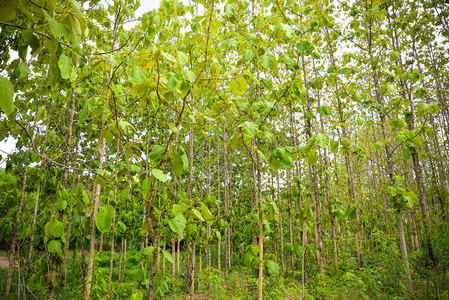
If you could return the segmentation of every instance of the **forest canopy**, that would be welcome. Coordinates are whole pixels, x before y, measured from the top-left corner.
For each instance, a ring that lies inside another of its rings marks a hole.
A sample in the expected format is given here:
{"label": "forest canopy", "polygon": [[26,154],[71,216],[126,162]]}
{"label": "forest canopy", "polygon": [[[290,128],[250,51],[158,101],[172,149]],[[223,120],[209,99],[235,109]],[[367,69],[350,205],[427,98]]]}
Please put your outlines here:
{"label": "forest canopy", "polygon": [[161,0],[159,8],[137,15],[139,0],[98,1],[0,0],[0,141],[15,141],[15,150],[0,153],[0,235],[2,284],[0,290],[7,298],[97,299],[262,298],[270,299],[387,298],[445,299],[449,297],[449,172],[448,168],[449,142],[449,4],[442,0],[395,1],[329,0],[203,0],[193,1]]}

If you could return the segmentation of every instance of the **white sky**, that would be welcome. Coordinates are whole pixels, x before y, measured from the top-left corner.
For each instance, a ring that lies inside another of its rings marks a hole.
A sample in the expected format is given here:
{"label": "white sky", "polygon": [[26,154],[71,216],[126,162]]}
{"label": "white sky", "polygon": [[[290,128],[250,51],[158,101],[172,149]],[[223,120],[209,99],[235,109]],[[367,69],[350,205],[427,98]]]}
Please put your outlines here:
{"label": "white sky", "polygon": [[[16,141],[14,138],[10,137],[0,142],[0,168],[6,168],[6,160],[7,156],[15,151],[15,147]],[[160,0],[140,0],[140,7],[135,11],[136,17],[140,17],[143,14],[154,9],[158,9],[160,4]],[[102,0],[103,5],[107,5],[107,3],[112,3],[112,0]],[[12,60],[18,57],[15,53],[10,56]],[[134,24],[129,24],[131,28]],[[6,116],[1,116],[4,117]]]}
{"label": "white sky", "polygon": [[159,7],[160,0],[141,0],[140,2],[140,6],[136,11],[135,13],[137,18],[138,17],[140,16],[144,13],[150,11],[154,9],[158,9]]}

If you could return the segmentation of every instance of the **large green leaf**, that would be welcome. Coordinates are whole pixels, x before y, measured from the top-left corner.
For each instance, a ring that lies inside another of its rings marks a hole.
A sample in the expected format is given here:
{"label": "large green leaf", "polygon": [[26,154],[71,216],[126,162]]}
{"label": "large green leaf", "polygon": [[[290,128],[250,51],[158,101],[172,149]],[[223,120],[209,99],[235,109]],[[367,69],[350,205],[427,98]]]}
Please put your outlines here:
{"label": "large green leaf", "polygon": [[416,204],[420,201],[419,200],[417,196],[413,191],[409,191],[409,192],[404,193],[403,197],[404,203],[407,208],[411,208]]}
{"label": "large green leaf", "polygon": [[316,153],[314,149],[310,149],[310,151],[306,154],[306,158],[309,164],[314,165],[317,163],[318,159],[316,155]]}
{"label": "large green leaf", "polygon": [[257,124],[253,122],[246,121],[238,125],[239,128],[241,128],[243,134],[251,138],[255,136],[259,131]]}
{"label": "large green leaf", "polygon": [[167,147],[159,145],[154,145],[151,152],[149,153],[148,158],[151,160],[149,161],[153,161],[156,163],[160,161]]}
{"label": "large green leaf", "polygon": [[130,76],[130,82],[136,85],[140,83],[146,78],[147,78],[147,72],[141,70],[139,67],[135,66],[135,67],[131,69]]}
{"label": "large green leaf", "polygon": [[182,52],[178,52],[177,57],[178,63],[182,66],[183,66],[189,62],[188,56]]}
{"label": "large green leaf", "polygon": [[167,91],[171,91],[177,86],[178,82],[180,79],[180,75],[176,73],[172,73],[167,83]]}
{"label": "large green leaf", "polygon": [[[210,211],[206,205],[202,202],[201,203],[201,211],[202,215],[209,224],[212,225],[213,221],[213,217]],[[212,196],[207,196],[210,197]]]}
{"label": "large green leaf", "polygon": [[275,60],[275,57],[273,55],[269,54],[267,55],[265,55],[261,56],[260,61],[261,65],[266,69],[270,69],[273,65]]}
{"label": "large green leaf", "polygon": [[198,209],[193,208],[192,211],[191,211],[194,216],[201,221],[205,221],[205,220],[200,212],[201,211],[196,210]]}
{"label": "large green leaf", "polygon": [[290,152],[284,147],[283,148],[279,148],[274,151],[273,153],[274,157],[278,158],[279,162],[282,166],[287,167],[287,168],[292,167],[293,162],[293,158]]}
{"label": "large green leaf", "polygon": [[397,128],[401,128],[405,126],[405,124],[402,120],[398,118],[393,118],[395,119],[391,119],[391,121],[390,121],[392,126]]}
{"label": "large green leaf", "polygon": [[381,148],[384,144],[381,142],[376,142],[374,143],[374,147],[376,150],[380,150]]}
{"label": "large green leaf", "polygon": [[250,48],[246,50],[243,55],[242,58],[244,62],[248,62],[252,60],[254,58],[254,54],[252,49]]}
{"label": "large green leaf", "polygon": [[58,220],[52,221],[49,227],[49,230],[53,237],[58,238],[62,237],[64,234],[64,228],[63,223]]}
{"label": "large green leaf", "polygon": [[125,233],[127,228],[126,223],[125,225],[122,221],[118,221],[116,227],[117,225],[118,232],[121,234]]}
{"label": "large green leaf", "polygon": [[16,18],[16,14],[17,8],[19,1],[15,0],[2,0],[4,1],[0,1],[0,21],[4,22],[8,22],[12,21]]}
{"label": "large green leaf", "polygon": [[230,4],[226,4],[224,7],[224,14],[228,17],[232,17],[236,12],[236,4],[234,3]]}
{"label": "large green leaf", "polygon": [[184,169],[183,165],[183,161],[180,155],[177,155],[171,162],[171,171],[173,175],[178,177],[182,175],[185,170]]}
{"label": "large green leaf", "polygon": [[267,268],[270,275],[275,276],[277,276],[279,273],[279,264],[272,260],[268,260],[267,264]]}
{"label": "large green leaf", "polygon": [[57,202],[57,206],[58,210],[62,211],[66,209],[67,205],[67,200],[61,197],[59,198],[58,198]]}
{"label": "large green leaf", "polygon": [[186,220],[183,214],[182,213],[178,213],[175,217],[171,218],[168,222],[171,229],[171,230],[179,235],[181,235],[186,226]]}
{"label": "large green leaf", "polygon": [[229,39],[228,40],[226,44],[226,51],[229,51],[234,47],[238,45],[238,39],[234,37]]}
{"label": "large green leaf", "polygon": [[433,114],[437,113],[440,111],[440,107],[436,104],[432,102],[430,103],[420,103],[417,105],[421,111]]}
{"label": "large green leaf", "polygon": [[136,290],[129,298],[128,300],[143,300],[143,292],[139,290]]}
{"label": "large green leaf", "polygon": [[112,226],[113,220],[113,208],[111,205],[107,205],[107,206],[98,212],[96,216],[95,221],[97,227],[102,233],[106,233],[109,232]]}
{"label": "large green leaf", "polygon": [[185,151],[183,147],[182,146],[178,146],[178,154],[172,159],[171,164],[171,170],[174,176],[181,176],[183,172],[187,171],[188,169],[188,159]]}
{"label": "large green leaf", "polygon": [[329,137],[325,134],[318,134],[315,136],[315,140],[318,145],[323,148],[326,148],[329,144]]}
{"label": "large green leaf", "polygon": [[142,183],[141,189],[143,190],[141,191],[146,191],[150,189],[151,187],[151,182],[150,178],[145,178]]}
{"label": "large green leaf", "polygon": [[287,37],[290,38],[293,36],[294,30],[290,25],[286,24],[281,24],[280,27],[281,27],[283,31],[285,31]]}
{"label": "large green leaf", "polygon": [[311,45],[309,41],[301,41],[303,42],[298,42],[296,46],[299,50],[304,51],[308,51],[311,47]]}
{"label": "large green leaf", "polygon": [[174,261],[174,260],[171,254],[167,251],[166,250],[162,250],[163,256],[164,256],[166,260],[168,260],[169,263],[173,263]]}
{"label": "large green leaf", "polygon": [[14,110],[15,107],[13,103],[13,87],[11,83],[7,78],[0,76],[0,108],[4,111],[7,116],[11,114]]}
{"label": "large green leaf", "polygon": [[191,83],[195,82],[196,78],[196,76],[194,72],[189,70],[182,70],[182,72],[181,72],[184,77]]}
{"label": "large green leaf", "polygon": [[295,65],[296,64],[295,62],[290,56],[286,55],[285,55],[283,59],[283,61],[287,66],[291,66],[290,67]]}
{"label": "large green leaf", "polygon": [[151,172],[152,172],[152,175],[156,177],[158,180],[162,182],[166,182],[167,180],[167,176],[162,170],[155,168],[153,168]]}
{"label": "large green leaf", "polygon": [[61,54],[61,55],[58,61],[58,65],[61,73],[61,77],[65,79],[69,79],[72,82],[76,80],[77,76],[72,64],[72,60],[67,56],[65,54]]}
{"label": "large green leaf", "polygon": [[51,240],[48,244],[48,251],[51,253],[56,253],[61,256],[62,256],[62,244],[60,240]]}
{"label": "large green leaf", "polygon": [[49,27],[52,33],[55,38],[62,37],[70,34],[70,30],[66,27],[55,20],[43,10],[42,10],[47,21],[48,21]]}
{"label": "large green leaf", "polygon": [[22,61],[20,61],[15,69],[13,73],[13,77],[23,79],[27,77],[30,73],[31,72],[26,63]]}
{"label": "large green leaf", "polygon": [[242,95],[246,92],[247,88],[247,82],[243,76],[239,77],[238,77],[231,80],[230,85],[230,89],[233,94],[238,95]]}
{"label": "large green leaf", "polygon": [[153,252],[155,249],[156,248],[152,246],[148,246],[148,247],[143,248],[141,252],[143,255],[150,256]]}

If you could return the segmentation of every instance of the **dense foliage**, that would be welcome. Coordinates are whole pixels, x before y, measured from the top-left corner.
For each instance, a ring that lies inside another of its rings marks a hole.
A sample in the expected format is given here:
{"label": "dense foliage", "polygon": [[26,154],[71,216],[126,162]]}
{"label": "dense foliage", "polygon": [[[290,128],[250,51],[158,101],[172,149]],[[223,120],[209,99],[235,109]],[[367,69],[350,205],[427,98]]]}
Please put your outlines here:
{"label": "dense foliage", "polygon": [[161,0],[160,8],[135,17],[139,2],[131,0],[100,1],[0,0],[0,140],[16,140],[16,152],[0,154],[6,167],[0,170],[0,240],[8,249],[9,269],[2,269],[1,292],[9,298],[53,298],[178,299],[184,297],[262,299],[449,298],[449,189],[448,178],[449,132],[448,73],[449,5],[443,1],[375,1],[204,0],[188,3],[175,0]]}

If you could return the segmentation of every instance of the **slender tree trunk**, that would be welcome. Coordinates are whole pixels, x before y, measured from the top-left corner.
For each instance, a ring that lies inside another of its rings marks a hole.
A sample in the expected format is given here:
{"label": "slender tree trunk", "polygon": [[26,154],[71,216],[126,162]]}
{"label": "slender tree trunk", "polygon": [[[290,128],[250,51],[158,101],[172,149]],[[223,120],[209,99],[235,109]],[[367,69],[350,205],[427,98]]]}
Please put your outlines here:
{"label": "slender tree trunk", "polygon": [[[64,262],[63,275],[62,286],[65,286],[66,282],[67,272],[68,257],[70,242],[72,223],[73,211],[73,207],[71,207],[68,215],[67,222],[67,226],[66,239],[64,255]],[[75,182],[77,177],[76,174],[76,170],[74,170],[73,173],[72,184],[71,189],[71,193],[73,193],[75,186]],[[74,166],[76,166],[78,155],[78,148],[79,138],[77,138],[77,143],[75,155],[74,160]]]}
{"label": "slender tree trunk", "polygon": [[[73,125],[75,109],[75,102],[76,96],[75,89],[72,89],[71,98],[71,106],[69,116],[69,123],[67,131],[66,148],[64,163],[64,171],[62,176],[61,185],[62,189],[68,189],[67,185],[70,159],[72,152],[71,146],[73,133]],[[62,275],[61,285],[65,286],[67,271],[67,266],[66,255],[68,255],[68,251],[70,243],[70,235],[72,215],[73,213],[71,208],[68,218],[68,226],[66,234],[66,242],[64,254],[63,274]],[[60,210],[59,219],[62,223],[63,220],[63,211]],[[56,258],[54,266],[56,268],[57,266],[57,258]],[[73,179],[71,191],[73,191],[74,180]],[[73,172],[73,176],[75,179],[75,172]],[[56,277],[56,272],[52,276]],[[76,164],[76,160],[74,163]]]}
{"label": "slender tree trunk", "polygon": [[276,183],[277,195],[279,211],[279,228],[280,248],[280,255],[282,275],[283,274],[285,273],[284,256],[283,254],[284,250],[284,243],[283,239],[284,239],[283,229],[282,214],[282,210],[280,194],[279,175],[279,171],[277,171],[276,174]]}
{"label": "slender tree trunk", "polygon": [[[210,121],[208,121],[208,165],[207,186],[207,194],[210,198],[211,194],[211,154],[210,156],[211,150],[211,130]],[[206,221],[206,237],[207,241],[206,248],[206,265],[209,270],[211,267],[211,226],[208,221],[207,223]],[[208,203],[208,207],[210,208],[210,206]]]}
{"label": "slender tree trunk", "polygon": [[[317,263],[319,267],[321,274],[324,274],[324,269],[323,260],[321,256],[321,251],[323,248],[322,236],[321,219],[321,213],[320,202],[316,195],[316,189],[317,185],[316,178],[317,178],[316,167],[315,165],[309,164],[309,168],[311,193],[311,200],[315,205],[316,210],[315,213],[314,223],[315,227],[316,251],[316,255]],[[309,140],[312,136],[312,131],[311,116],[306,121],[306,135]],[[309,91],[309,87],[306,83],[306,109],[309,114],[312,115],[311,112]],[[305,61],[304,54],[301,54],[302,67],[303,71],[303,81],[307,82],[308,80],[306,72],[306,66]]]}
{"label": "slender tree trunk", "polygon": [[[405,266],[405,275],[408,287],[409,287],[410,291],[413,291],[413,285],[411,279],[409,264],[408,260],[408,256],[402,222],[402,216],[400,208],[396,208],[396,214],[397,230],[398,228],[400,246],[402,258]],[[395,185],[393,169],[393,161],[391,155],[389,144],[385,144],[385,148],[387,159],[387,165],[388,173],[390,181],[390,185],[394,186]],[[377,73],[375,70],[374,75],[374,79],[376,95],[379,104],[383,106],[383,103],[381,97],[378,79],[377,77]],[[386,118],[384,113],[380,112],[381,126],[384,139],[388,139],[386,124]],[[371,57],[372,60],[372,54]]]}
{"label": "slender tree trunk", "polygon": [[223,176],[224,194],[224,218],[227,224],[224,230],[224,239],[225,273],[226,277],[228,275],[229,267],[229,248],[230,246],[228,240],[229,229],[228,218],[228,211],[229,199],[228,188],[229,190],[228,183],[227,151],[226,138],[226,132],[225,123],[224,121],[222,126],[223,132],[223,168],[224,172]]}
{"label": "slender tree trunk", "polygon": [[177,239],[177,266],[176,264],[177,273],[181,272],[180,271],[180,251],[181,253],[180,245],[181,241],[179,236]]}
{"label": "slender tree trunk", "polygon": [[[220,203],[221,193],[220,188],[221,190],[220,171],[220,162],[219,147],[220,143],[219,141],[219,137],[217,134],[217,184],[218,182],[217,189],[217,199],[218,203]],[[218,276],[220,279],[221,275],[221,239],[218,239],[217,244],[217,262]],[[221,219],[220,209],[220,205],[218,205],[217,212],[217,220]]]}
{"label": "slender tree trunk", "polygon": [[[41,182],[41,178],[39,175],[38,177],[36,194],[35,203],[33,217],[32,227],[33,229],[30,236],[29,248],[25,273],[25,278],[26,278],[28,274],[29,268],[31,265],[32,256],[34,247],[34,243],[35,233],[36,229],[35,228],[37,220],[37,215],[39,203],[40,193]],[[48,135],[50,121],[51,111],[51,105],[52,103],[50,102],[47,119],[43,146],[42,155],[44,155],[47,147]],[[41,165],[41,171],[45,170],[44,169],[44,167],[42,163]]]}
{"label": "slender tree trunk", "polygon": [[202,234],[199,238],[199,257],[198,270],[198,274],[201,274],[202,270],[202,249],[201,245],[202,241]]}
{"label": "slender tree trunk", "polygon": [[[113,224],[111,230],[112,231],[111,238],[110,252],[109,271],[109,277],[112,282],[113,261],[114,254],[115,248],[115,236],[114,232],[116,215],[116,206],[114,206],[113,211]],[[116,200],[117,187],[115,185],[114,192],[114,203]]]}
{"label": "slender tree trunk", "polygon": [[39,177],[37,182],[37,186],[35,202],[33,215],[33,219],[32,223],[33,229],[31,232],[29,244],[29,249],[27,257],[27,263],[25,272],[25,276],[26,278],[29,271],[29,268],[31,264],[32,256],[34,246],[34,242],[35,232],[34,228],[36,224],[37,218],[38,205],[39,205],[40,190],[41,182],[41,178]]}
{"label": "slender tree trunk", "polygon": [[122,236],[121,239],[121,248],[119,261],[118,276],[117,282],[118,280],[118,285],[120,284],[122,275],[122,268],[124,252],[125,252],[124,248],[125,244],[124,240],[124,236]]}
{"label": "slender tree trunk", "polygon": [[176,245],[174,236],[172,236],[171,239],[171,254],[173,258],[172,267],[172,278],[175,278],[176,270],[176,264],[175,260],[176,254]]}
{"label": "slender tree trunk", "polygon": [[[293,207],[291,197],[291,168],[287,168],[286,170],[287,192],[288,213],[289,225],[288,223],[289,229],[289,241],[291,245],[290,257],[291,269],[291,276],[293,282],[295,279],[295,260],[294,249],[293,226],[293,221],[294,223],[292,212]],[[288,137],[287,136],[285,117],[283,113],[282,119],[284,136]],[[293,142],[294,144],[294,138],[292,135]],[[293,131],[293,128],[290,129]]]}
{"label": "slender tree trunk", "polygon": [[195,259],[196,261],[195,252],[195,241],[193,238],[192,243],[192,258],[190,272],[190,299],[193,300],[194,300],[195,284]]}
{"label": "slender tree trunk", "polygon": [[[425,238],[430,259],[435,269],[437,268],[437,263],[432,243],[432,233],[430,230],[430,224],[431,224],[428,212],[427,203],[425,194],[425,190],[419,156],[418,152],[414,151],[412,154],[413,167],[415,175],[418,192],[420,206],[423,217],[423,221]],[[411,90],[407,86],[405,80],[401,78],[400,80],[401,92],[403,99],[409,99],[410,103],[409,107],[411,115],[408,126],[410,131],[415,129],[415,119],[413,98]],[[392,36],[391,40],[393,49],[396,51],[399,43],[398,38],[393,29],[392,31]],[[404,66],[402,62],[402,57],[400,54],[397,64],[399,66],[405,71]],[[390,18],[387,9],[387,17],[391,27]]]}
{"label": "slender tree trunk", "polygon": [[[187,195],[188,199],[192,200],[192,188],[193,168],[193,155],[194,147],[193,142],[194,136],[193,138],[194,131],[193,133],[193,128],[189,128],[189,152],[188,163],[189,161],[188,170]],[[194,279],[195,273],[195,236],[192,236],[192,242],[191,240],[192,248],[192,261],[190,265],[190,271],[185,275],[190,277],[190,299],[194,300],[193,299],[195,290],[195,277]],[[193,95],[191,104],[193,108]]]}
{"label": "slender tree trunk", "polygon": [[[356,234],[356,250],[358,259],[359,267],[362,267],[363,263],[362,253],[361,248],[361,236],[359,220],[359,211],[357,203],[357,199],[355,194],[354,181],[354,177],[353,173],[351,160],[349,152],[349,149],[345,149],[345,162],[346,168],[348,175],[348,181],[349,193],[350,199],[354,202],[355,208]],[[339,96],[336,96],[337,100],[337,107],[339,115],[339,120],[343,125],[341,126],[342,130],[342,137],[347,140],[348,134],[346,128],[343,110],[342,104]],[[331,36],[326,27],[326,38],[330,56],[331,62],[334,67],[337,67],[334,56],[334,51],[331,40],[330,41]],[[339,86],[338,77],[336,77],[334,86],[335,88],[335,94],[338,95],[339,93]]]}
{"label": "slender tree trunk", "polygon": [[13,222],[12,231],[12,235],[11,250],[10,254],[9,261],[8,273],[6,282],[5,295],[7,296],[10,292],[14,267],[15,258],[16,252],[16,247],[18,251],[18,240],[17,227],[21,217],[24,197],[25,195],[26,181],[27,183],[28,166],[25,166],[23,176],[22,186],[21,191],[21,195],[19,201],[18,211],[17,212],[16,217]]}
{"label": "slender tree trunk", "polygon": [[302,219],[302,256],[301,269],[302,267],[301,273],[302,293],[302,300],[306,299],[305,298],[305,257],[306,251],[307,237],[307,233],[305,227],[305,221],[306,220]]}
{"label": "slender tree trunk", "polygon": [[[263,297],[263,253],[263,223],[262,200],[262,196],[261,192],[262,190],[261,167],[261,162],[260,157],[257,153],[256,156],[257,179],[258,185],[257,193],[258,209],[258,215],[259,219],[258,224],[258,234],[259,256],[259,262],[258,285],[258,299],[261,300]],[[258,148],[260,148],[260,143],[258,143]]]}
{"label": "slender tree trunk", "polygon": [[[111,235],[110,259],[109,264],[109,278],[112,282],[113,261],[113,259],[115,248],[115,234],[114,234],[116,214],[116,207],[114,204],[113,213],[113,222],[111,230],[112,234]],[[118,141],[117,140],[116,160],[115,162],[117,166],[118,165],[118,161],[120,148],[120,142]],[[114,192],[113,199],[114,203],[117,203],[117,185],[114,185]],[[117,182],[118,177],[116,172],[115,179]]]}
{"label": "slender tree trunk", "polygon": [[[90,238],[89,255],[87,271],[86,276],[86,287],[84,296],[84,300],[90,299],[91,288],[92,284],[92,278],[94,258],[95,253],[96,231],[96,227],[95,218],[98,211],[99,205],[101,185],[97,183],[94,198],[93,209],[91,217],[90,226]],[[105,159],[106,145],[104,137],[102,137],[99,144],[100,151],[99,164],[99,169],[102,170],[103,168],[103,164]]]}

